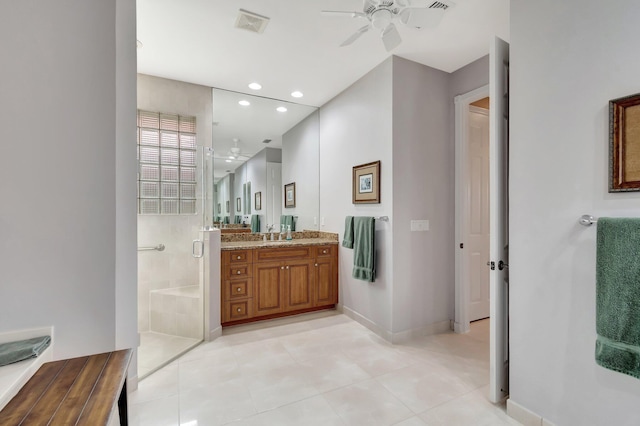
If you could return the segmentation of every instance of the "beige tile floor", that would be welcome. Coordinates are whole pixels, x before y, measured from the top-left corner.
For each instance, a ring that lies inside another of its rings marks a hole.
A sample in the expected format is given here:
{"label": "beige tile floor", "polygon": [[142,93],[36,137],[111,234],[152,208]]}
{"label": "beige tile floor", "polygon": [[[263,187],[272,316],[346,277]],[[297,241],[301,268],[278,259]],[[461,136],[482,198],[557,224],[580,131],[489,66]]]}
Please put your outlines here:
{"label": "beige tile floor", "polygon": [[449,333],[425,337],[400,345],[391,345],[345,315],[330,313],[300,319],[232,329],[214,342],[202,344],[139,383],[139,389],[130,395],[130,416],[132,425],[212,426],[229,424],[234,426],[295,425],[397,425],[408,426],[431,425],[519,425],[505,414],[504,408],[488,403],[488,320],[472,324],[472,331],[465,335]]}
{"label": "beige tile floor", "polygon": [[140,332],[141,339],[141,343],[138,349],[138,377],[145,378],[154,371],[166,364],[198,344],[201,340],[152,332]]}

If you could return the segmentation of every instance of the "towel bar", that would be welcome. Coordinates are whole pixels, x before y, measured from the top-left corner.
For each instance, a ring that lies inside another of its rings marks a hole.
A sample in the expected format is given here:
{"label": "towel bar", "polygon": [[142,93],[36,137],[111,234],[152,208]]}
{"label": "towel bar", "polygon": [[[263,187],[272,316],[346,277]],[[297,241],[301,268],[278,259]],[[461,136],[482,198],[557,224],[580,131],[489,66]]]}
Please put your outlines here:
{"label": "towel bar", "polygon": [[579,223],[584,226],[590,226],[597,223],[597,219],[590,215],[582,215],[579,220]]}
{"label": "towel bar", "polygon": [[389,217],[387,216],[381,216],[379,217],[375,217],[374,219],[382,221],[389,222]]}
{"label": "towel bar", "polygon": [[165,245],[163,244],[159,244],[159,245],[152,247],[138,247],[138,251],[164,251],[165,249]]}

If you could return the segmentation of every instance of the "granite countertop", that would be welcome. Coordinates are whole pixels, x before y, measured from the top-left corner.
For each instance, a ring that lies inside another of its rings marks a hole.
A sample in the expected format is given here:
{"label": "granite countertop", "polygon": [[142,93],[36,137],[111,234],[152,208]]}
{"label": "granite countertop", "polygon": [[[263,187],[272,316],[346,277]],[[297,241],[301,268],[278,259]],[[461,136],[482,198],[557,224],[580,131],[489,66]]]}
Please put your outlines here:
{"label": "granite countertop", "polygon": [[264,248],[287,247],[309,245],[326,245],[333,244],[337,245],[339,241],[329,238],[300,238],[288,241],[284,240],[280,241],[277,240],[273,241],[268,240],[265,242],[261,240],[259,241],[243,241],[221,242],[221,251],[230,250],[243,249]]}

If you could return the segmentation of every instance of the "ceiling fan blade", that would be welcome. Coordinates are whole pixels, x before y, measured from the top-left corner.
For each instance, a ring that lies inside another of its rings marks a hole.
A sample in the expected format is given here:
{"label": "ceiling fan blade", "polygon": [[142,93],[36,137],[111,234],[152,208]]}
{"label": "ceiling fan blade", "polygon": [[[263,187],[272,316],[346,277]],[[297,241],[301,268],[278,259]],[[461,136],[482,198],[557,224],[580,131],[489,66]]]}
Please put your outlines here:
{"label": "ceiling fan blade", "polygon": [[408,26],[416,28],[432,28],[437,26],[440,22],[445,13],[445,9],[437,8],[414,8],[410,7],[400,11],[400,20]]}
{"label": "ceiling fan blade", "polygon": [[395,25],[392,23],[386,27],[382,33],[382,39],[386,49],[389,52],[398,46],[402,41],[399,33]]}
{"label": "ceiling fan blade", "polygon": [[340,47],[343,47],[351,44],[355,41],[363,34],[368,31],[371,27],[370,25],[366,25],[358,30],[341,44]]}
{"label": "ceiling fan blade", "polygon": [[365,14],[361,12],[351,11],[340,11],[322,10],[321,13],[322,15],[326,16],[353,17],[351,18],[366,16]]}

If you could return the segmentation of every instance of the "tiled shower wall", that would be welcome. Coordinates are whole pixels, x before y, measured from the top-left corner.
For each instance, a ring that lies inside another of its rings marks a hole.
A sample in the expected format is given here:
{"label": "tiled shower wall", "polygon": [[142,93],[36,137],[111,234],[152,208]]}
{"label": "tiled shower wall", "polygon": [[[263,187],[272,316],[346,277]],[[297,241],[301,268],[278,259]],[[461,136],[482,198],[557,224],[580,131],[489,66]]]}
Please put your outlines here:
{"label": "tiled shower wall", "polygon": [[163,252],[155,251],[138,251],[138,322],[139,332],[150,331],[150,299],[152,290],[191,286],[199,286],[199,259],[192,257],[192,241],[198,238],[198,232],[201,226],[201,217],[197,215],[138,215],[138,246],[143,247],[164,244],[166,248]]}

